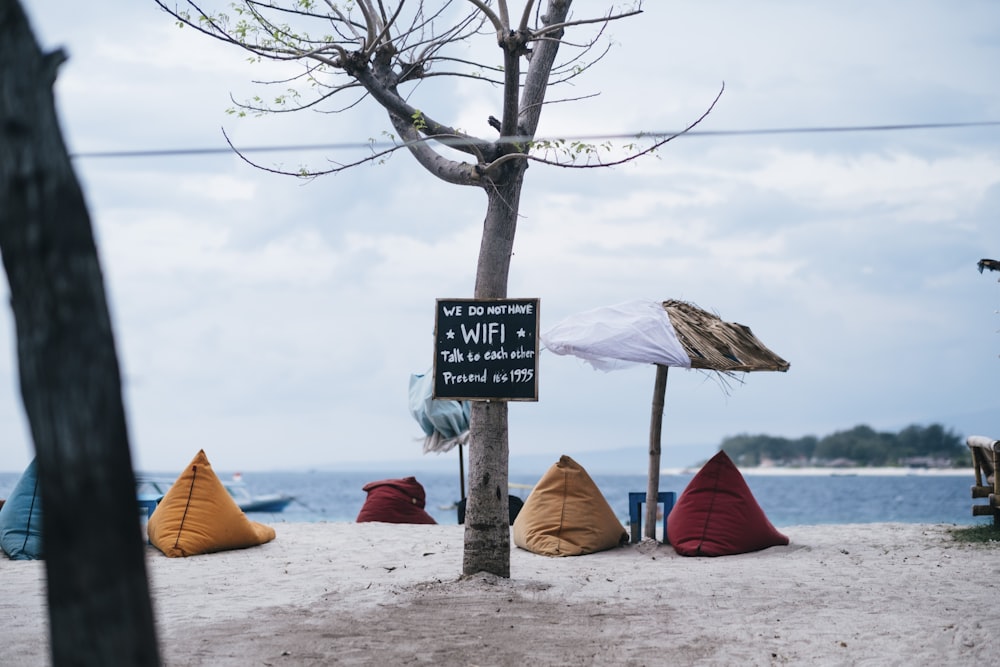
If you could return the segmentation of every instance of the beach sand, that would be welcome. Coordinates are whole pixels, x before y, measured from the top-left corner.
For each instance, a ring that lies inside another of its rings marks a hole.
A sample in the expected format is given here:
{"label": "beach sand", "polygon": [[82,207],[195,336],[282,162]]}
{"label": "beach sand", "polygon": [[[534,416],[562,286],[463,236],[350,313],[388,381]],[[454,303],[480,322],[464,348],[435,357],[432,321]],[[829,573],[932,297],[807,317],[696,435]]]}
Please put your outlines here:
{"label": "beach sand", "polygon": [[[1000,546],[953,543],[946,525],[868,524],[787,527],[791,544],[749,554],[711,558],[687,558],[652,540],[592,555],[553,559],[512,547],[510,580],[483,574],[461,578],[463,526],[275,522],[276,540],[250,549],[171,560],[148,546],[147,560],[163,662],[167,666],[428,665],[947,665],[996,664],[1000,657]],[[0,559],[0,645],[17,666],[49,665],[43,563]]]}

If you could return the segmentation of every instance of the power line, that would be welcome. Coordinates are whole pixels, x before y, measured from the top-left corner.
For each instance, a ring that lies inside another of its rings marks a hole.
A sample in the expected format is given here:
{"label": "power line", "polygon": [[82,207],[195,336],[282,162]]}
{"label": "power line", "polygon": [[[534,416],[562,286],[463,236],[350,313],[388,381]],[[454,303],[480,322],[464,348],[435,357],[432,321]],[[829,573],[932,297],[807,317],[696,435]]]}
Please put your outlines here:
{"label": "power line", "polygon": [[[928,130],[1000,126],[1000,121],[964,122],[847,126],[783,128],[732,130],[691,130],[679,136],[686,137],[755,136],[768,135],[842,133],[899,131],[924,129]],[[229,146],[214,148],[144,149],[125,151],[89,151],[72,153],[69,157],[77,159],[159,157],[223,154],[232,154],[235,150]],[[344,142],[346,143],[247,147],[238,149],[242,154],[273,152],[294,152],[328,150],[388,149],[396,145],[388,142]],[[628,134],[602,135],[550,138],[534,138],[534,142],[577,141],[596,141],[614,139],[630,139],[637,140],[678,135],[674,132],[643,132]],[[528,137],[511,137],[509,142],[528,141]],[[459,145],[459,140],[443,140],[444,144]]]}

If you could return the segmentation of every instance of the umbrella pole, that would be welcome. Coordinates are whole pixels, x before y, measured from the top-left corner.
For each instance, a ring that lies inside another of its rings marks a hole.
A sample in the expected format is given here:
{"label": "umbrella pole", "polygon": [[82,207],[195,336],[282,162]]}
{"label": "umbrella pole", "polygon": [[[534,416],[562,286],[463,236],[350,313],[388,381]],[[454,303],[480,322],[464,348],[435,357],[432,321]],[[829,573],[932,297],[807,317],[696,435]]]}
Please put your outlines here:
{"label": "umbrella pole", "polygon": [[459,463],[460,475],[460,500],[464,500],[466,498],[465,489],[465,483],[464,462],[462,444],[458,444]]}
{"label": "umbrella pole", "polygon": [[644,537],[655,539],[656,535],[656,524],[659,494],[659,477],[661,454],[661,437],[668,367],[657,363],[657,369],[652,406],[649,446],[649,464],[646,499],[646,511]]}

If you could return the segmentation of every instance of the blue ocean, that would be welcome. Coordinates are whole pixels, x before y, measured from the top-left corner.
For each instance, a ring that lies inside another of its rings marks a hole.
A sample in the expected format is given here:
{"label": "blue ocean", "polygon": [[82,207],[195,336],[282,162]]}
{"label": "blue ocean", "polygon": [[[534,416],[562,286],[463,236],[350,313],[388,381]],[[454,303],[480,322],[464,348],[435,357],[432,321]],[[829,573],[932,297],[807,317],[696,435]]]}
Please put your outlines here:
{"label": "blue ocean", "polygon": [[[972,517],[971,471],[956,471],[952,474],[861,474],[789,475],[745,474],[747,483],[761,507],[776,527],[795,525],[890,522],[970,525],[991,522],[991,517]],[[281,513],[254,513],[251,518],[264,522],[354,521],[367,496],[362,488],[366,483],[388,477],[377,473],[312,471],[308,472],[246,472],[241,476],[253,492],[259,494],[283,492],[294,496],[295,500]],[[457,524],[457,512],[453,506],[461,497],[458,470],[454,474],[424,473],[416,478],[426,488],[427,510],[440,524]],[[646,492],[646,475],[592,475],[615,514],[628,524],[628,492]],[[682,493],[693,474],[661,475],[659,490]],[[16,473],[0,473],[0,498],[6,497],[20,476]],[[511,474],[511,484],[533,485],[539,477]],[[526,499],[528,489],[512,488],[510,493]]]}

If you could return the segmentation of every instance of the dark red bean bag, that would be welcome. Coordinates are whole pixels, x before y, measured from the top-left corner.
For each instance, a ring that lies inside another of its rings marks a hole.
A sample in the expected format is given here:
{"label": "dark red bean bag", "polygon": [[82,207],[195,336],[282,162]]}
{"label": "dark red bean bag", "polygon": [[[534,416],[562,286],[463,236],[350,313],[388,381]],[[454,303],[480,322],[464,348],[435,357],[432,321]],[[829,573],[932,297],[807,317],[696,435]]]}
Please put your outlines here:
{"label": "dark red bean bag", "polygon": [[667,527],[669,540],[677,553],[684,556],[718,556],[745,553],[790,543],[788,537],[776,530],[756,501],[739,470],[724,451],[720,451],[702,467],[685,489],[668,516]]}
{"label": "dark red bean bag", "polygon": [[355,522],[376,522],[422,524],[436,524],[435,520],[425,511],[425,489],[413,476],[400,479],[389,479],[372,482],[365,485],[363,489],[367,494],[367,498]]}

